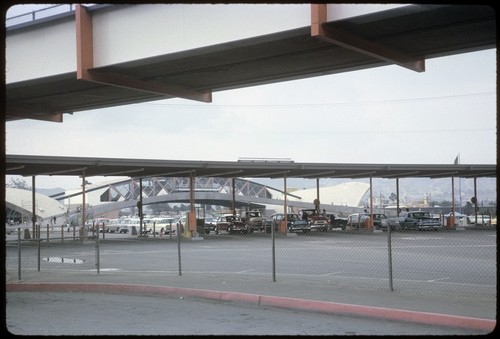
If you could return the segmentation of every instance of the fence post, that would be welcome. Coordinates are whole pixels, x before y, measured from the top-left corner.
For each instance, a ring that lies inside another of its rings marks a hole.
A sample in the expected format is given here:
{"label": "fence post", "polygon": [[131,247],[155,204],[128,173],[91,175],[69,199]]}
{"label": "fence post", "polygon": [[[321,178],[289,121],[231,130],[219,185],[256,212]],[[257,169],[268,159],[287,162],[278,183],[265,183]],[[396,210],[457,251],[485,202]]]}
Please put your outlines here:
{"label": "fence post", "polygon": [[272,248],[272,274],[273,282],[277,281],[276,280],[276,276],[275,257],[275,231],[274,233],[275,225],[275,220],[273,220],[271,224],[271,230]]}
{"label": "fence post", "polygon": [[[181,261],[181,233],[179,230],[179,226],[177,226],[177,232],[178,252],[178,262],[179,272],[179,276],[182,276]],[[170,221],[170,239],[172,235],[171,229],[172,231],[172,224]]]}
{"label": "fence post", "polygon": [[[96,223],[97,229],[97,236],[95,237],[96,239],[96,264],[95,262],[97,273],[100,273],[100,261],[99,244],[100,246],[99,238],[99,234],[100,226],[101,226],[99,222]],[[104,225],[103,226],[104,228]]]}
{"label": "fence post", "polygon": [[47,242],[49,242],[50,237],[49,228],[49,224],[47,224]]}
{"label": "fence post", "polygon": [[38,226],[37,224],[37,233],[36,231],[37,237],[38,248],[37,259],[37,268],[38,272],[40,271],[41,261],[41,238],[40,234],[41,228],[41,222]]}
{"label": "fence post", "polygon": [[21,229],[22,228],[18,227],[18,279],[20,282],[21,278]]}
{"label": "fence post", "polygon": [[392,245],[391,241],[392,241],[391,233],[391,229],[392,227],[390,223],[387,227],[388,239],[388,259],[389,279],[389,283],[390,291],[393,291],[393,285],[392,266]]}

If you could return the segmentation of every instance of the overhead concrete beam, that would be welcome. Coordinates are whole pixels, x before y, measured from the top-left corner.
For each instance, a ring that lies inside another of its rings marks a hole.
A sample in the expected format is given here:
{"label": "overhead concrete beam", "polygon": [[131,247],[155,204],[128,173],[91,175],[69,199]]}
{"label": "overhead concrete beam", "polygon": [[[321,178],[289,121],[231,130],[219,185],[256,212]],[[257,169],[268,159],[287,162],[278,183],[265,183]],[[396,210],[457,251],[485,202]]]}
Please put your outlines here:
{"label": "overhead concrete beam", "polygon": [[211,91],[195,91],[171,84],[166,84],[156,81],[147,81],[122,74],[111,72],[104,72],[94,69],[93,33],[92,18],[84,6],[77,4],[75,12],[77,55],[77,79],[113,86],[164,95],[169,98],[175,97],[204,102],[212,102],[212,95]]}
{"label": "overhead concrete beam", "polygon": [[325,24],[327,20],[327,4],[311,4],[311,36],[315,37],[336,45],[391,63],[396,64],[414,71],[421,72],[425,72],[425,60],[421,58],[414,58],[364,38],[348,32],[337,29],[333,29]]}

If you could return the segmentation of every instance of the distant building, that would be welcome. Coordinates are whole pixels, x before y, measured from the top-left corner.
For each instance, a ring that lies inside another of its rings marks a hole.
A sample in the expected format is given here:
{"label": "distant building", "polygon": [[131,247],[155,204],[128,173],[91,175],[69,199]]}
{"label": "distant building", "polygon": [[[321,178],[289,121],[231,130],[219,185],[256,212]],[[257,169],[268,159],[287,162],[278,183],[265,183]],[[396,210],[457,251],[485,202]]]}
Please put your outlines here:
{"label": "distant building", "polygon": [[[31,219],[33,207],[32,191],[28,190],[13,188],[6,188],[5,191],[6,195],[5,196],[6,214],[7,220],[13,220],[19,222],[26,222],[31,223]],[[48,223],[50,224],[52,218],[56,217],[56,219],[62,217],[66,218],[67,213],[67,207],[54,199],[39,193],[35,193],[35,212],[38,222]]]}
{"label": "distant building", "polygon": [[[320,199],[320,203],[323,204],[356,207],[362,206],[364,198],[369,191],[370,185],[366,183],[358,182],[348,182],[333,186],[323,187],[319,187]],[[293,191],[293,195],[299,196],[301,197],[300,201],[312,203],[317,197],[317,188],[311,188],[309,189],[297,190]],[[292,197],[288,197],[291,201],[300,199]]]}

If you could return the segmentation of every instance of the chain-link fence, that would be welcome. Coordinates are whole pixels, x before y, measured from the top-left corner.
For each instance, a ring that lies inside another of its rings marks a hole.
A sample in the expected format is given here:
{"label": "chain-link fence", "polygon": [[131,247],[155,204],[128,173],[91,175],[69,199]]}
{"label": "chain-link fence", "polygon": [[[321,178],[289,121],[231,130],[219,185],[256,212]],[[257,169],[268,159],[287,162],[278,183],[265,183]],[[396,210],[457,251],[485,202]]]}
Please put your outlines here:
{"label": "chain-link fence", "polygon": [[347,226],[345,230],[338,228],[326,232],[288,233],[257,231],[249,234],[223,232],[193,235],[182,230],[177,234],[140,234],[134,231],[126,233],[97,233],[95,229],[63,228],[51,227],[29,236],[31,232],[20,229],[7,235],[6,246],[6,272],[8,281],[28,280],[40,271],[67,272],[86,272],[90,275],[102,272],[156,272],[167,275],[179,275],[201,279],[210,277],[261,280],[264,284],[276,281],[309,285],[313,290],[316,285],[329,285],[334,290],[339,287],[400,291],[407,293],[445,295],[470,298],[496,298],[496,229],[492,227],[478,227],[433,231],[405,230],[384,231],[373,228],[363,229]]}

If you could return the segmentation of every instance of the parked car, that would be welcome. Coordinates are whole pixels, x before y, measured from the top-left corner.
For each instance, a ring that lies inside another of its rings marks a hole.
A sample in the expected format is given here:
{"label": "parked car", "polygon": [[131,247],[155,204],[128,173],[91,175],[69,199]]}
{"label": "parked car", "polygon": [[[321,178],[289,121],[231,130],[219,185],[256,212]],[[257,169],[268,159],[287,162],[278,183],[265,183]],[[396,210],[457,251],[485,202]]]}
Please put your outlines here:
{"label": "parked car", "polygon": [[102,232],[111,233],[117,232],[120,233],[131,233],[133,228],[135,227],[136,232],[139,232],[140,219],[136,217],[122,217],[118,219],[113,219],[109,220],[109,223],[104,225],[104,228],[100,228],[99,233],[104,233]]}
{"label": "parked car", "polygon": [[[144,217],[142,220],[142,230],[143,234],[152,234],[153,232],[153,225],[152,218],[150,217]],[[158,234],[160,233],[158,231],[155,226],[155,233]],[[139,224],[140,226],[140,223]]]}
{"label": "parked car", "polygon": [[378,230],[387,231],[390,224],[391,230],[395,230],[399,229],[398,224],[399,226],[399,221],[395,219],[392,223],[391,223],[389,218],[384,214],[380,213],[372,213],[374,214],[366,213],[356,213],[349,215],[348,220],[349,225],[354,228],[367,228],[369,219],[373,218],[372,224],[374,229]]}
{"label": "parked car", "polygon": [[187,215],[182,215],[184,216],[181,216],[175,219],[176,224],[179,225],[180,225],[180,224],[184,226],[185,224],[186,226],[187,220]]}
{"label": "parked car", "polygon": [[404,211],[406,212],[401,212],[400,216],[396,218],[390,218],[398,221],[402,230],[443,230],[443,225],[440,218],[432,217],[429,212],[423,211]]}
{"label": "parked car", "polygon": [[301,211],[302,219],[307,220],[310,226],[311,226],[311,230],[322,231],[328,231],[330,228],[330,220],[324,215],[320,213],[315,209],[302,209]]}
{"label": "parked car", "polygon": [[[490,226],[493,224],[490,215],[479,215],[478,213],[477,218],[477,225],[483,226],[481,225]],[[471,224],[476,224],[476,220],[475,215],[473,215],[469,217]]]}
{"label": "parked car", "polygon": [[86,228],[88,232],[95,232],[98,226],[99,226],[100,231],[103,227],[106,231],[106,232],[113,233],[119,230],[118,229],[115,225],[112,225],[112,223],[113,219],[105,218],[98,218],[94,219],[91,219],[86,221],[85,228]]}
{"label": "parked car", "polygon": [[254,230],[250,227],[238,216],[232,215],[226,215],[218,217],[215,229],[215,233],[217,234],[221,231],[225,231],[229,233],[239,232],[244,233],[250,233]]}
{"label": "parked car", "polygon": [[170,234],[170,230],[172,229],[172,235],[178,234],[177,233],[177,226],[175,222],[175,219],[171,217],[153,217],[147,225],[147,226],[146,230],[150,233],[154,232],[153,231],[153,227],[155,233],[164,234]]}
{"label": "parked car", "polygon": [[[292,232],[294,233],[299,232],[307,233],[311,231],[311,227],[309,223],[305,220],[301,218],[298,214],[294,213],[288,213],[287,216],[287,228],[288,232]],[[270,233],[273,224],[275,228],[275,232],[279,230],[279,223],[284,220],[286,214],[282,213],[275,213],[266,220],[266,224],[265,229],[266,233]]]}
{"label": "parked car", "polygon": [[205,217],[204,222],[204,224],[205,234],[209,234],[211,231],[214,232],[215,232],[217,221],[217,219],[213,217]]}
{"label": "parked car", "polygon": [[253,231],[263,231],[264,229],[264,218],[261,211],[257,210],[252,210],[250,211],[244,211],[242,214],[242,220],[251,227]]}
{"label": "parked car", "polygon": [[331,213],[327,213],[326,216],[327,218],[330,222],[330,229],[336,228],[340,228],[343,230],[345,230],[349,219],[340,217],[338,214]]}

